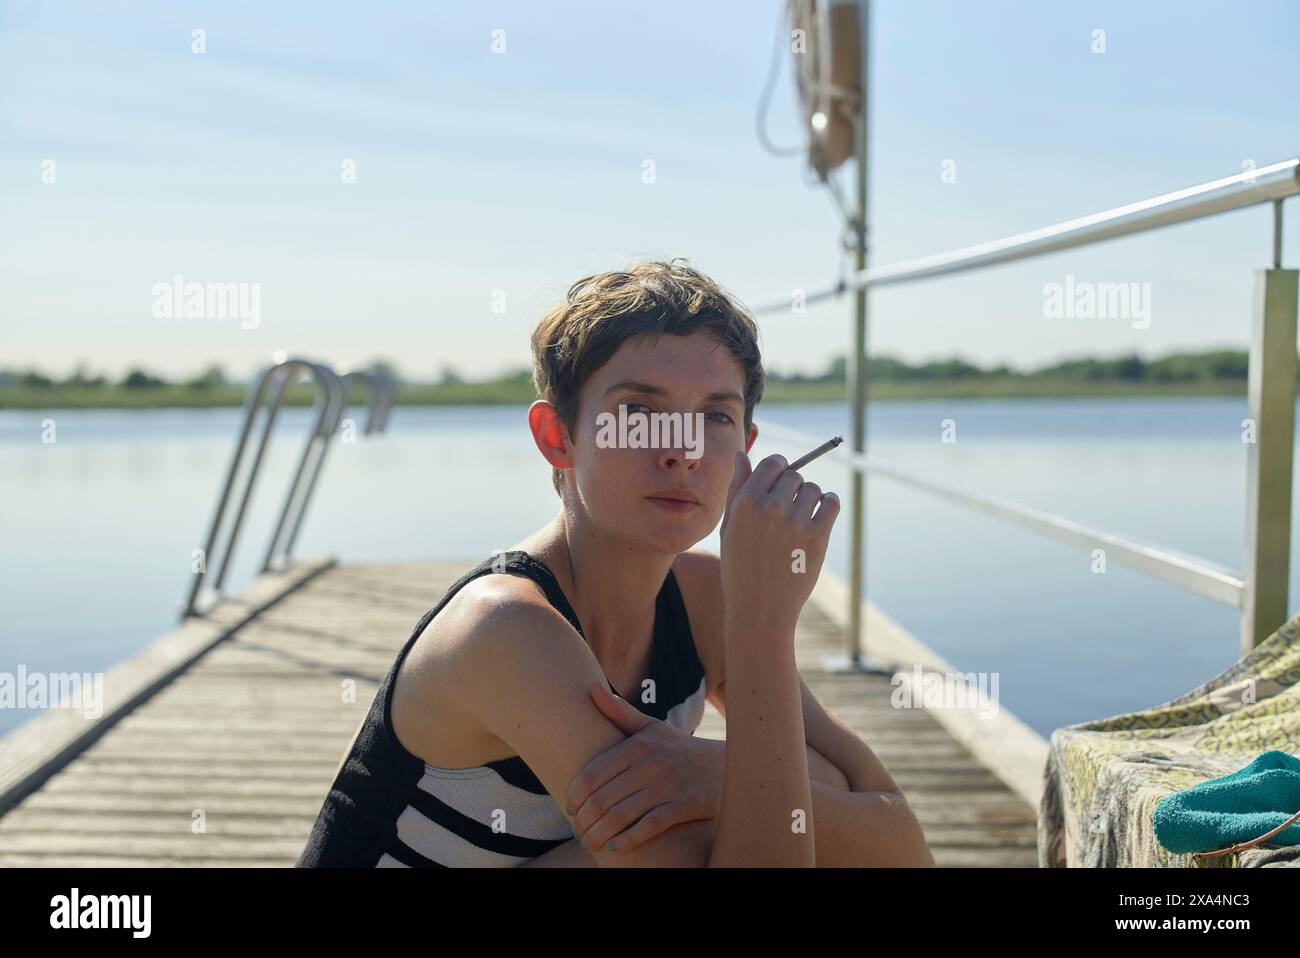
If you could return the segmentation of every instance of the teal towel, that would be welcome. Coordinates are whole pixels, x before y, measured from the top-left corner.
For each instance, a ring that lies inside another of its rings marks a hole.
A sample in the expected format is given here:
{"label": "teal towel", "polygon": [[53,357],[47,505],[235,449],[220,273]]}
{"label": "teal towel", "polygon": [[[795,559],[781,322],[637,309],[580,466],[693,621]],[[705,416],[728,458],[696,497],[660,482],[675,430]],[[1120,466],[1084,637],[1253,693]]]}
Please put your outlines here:
{"label": "teal towel", "polygon": [[[1248,765],[1234,773],[1202,783],[1162,799],[1154,813],[1153,822],[1156,838],[1165,849],[1176,854],[1215,850],[1256,838],[1281,825],[1300,809],[1300,758],[1278,750],[1270,750],[1261,754]],[[1300,819],[1268,840],[1267,844],[1300,845]]]}

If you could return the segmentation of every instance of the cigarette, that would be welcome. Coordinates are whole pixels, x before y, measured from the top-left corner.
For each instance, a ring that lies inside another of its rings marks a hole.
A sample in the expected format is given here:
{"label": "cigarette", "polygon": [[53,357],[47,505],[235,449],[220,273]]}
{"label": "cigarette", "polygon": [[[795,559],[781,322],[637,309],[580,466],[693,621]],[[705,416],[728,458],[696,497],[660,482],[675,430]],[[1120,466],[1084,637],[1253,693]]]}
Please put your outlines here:
{"label": "cigarette", "polygon": [[815,460],[833,449],[843,442],[843,436],[836,436],[787,466],[787,470],[796,470]]}

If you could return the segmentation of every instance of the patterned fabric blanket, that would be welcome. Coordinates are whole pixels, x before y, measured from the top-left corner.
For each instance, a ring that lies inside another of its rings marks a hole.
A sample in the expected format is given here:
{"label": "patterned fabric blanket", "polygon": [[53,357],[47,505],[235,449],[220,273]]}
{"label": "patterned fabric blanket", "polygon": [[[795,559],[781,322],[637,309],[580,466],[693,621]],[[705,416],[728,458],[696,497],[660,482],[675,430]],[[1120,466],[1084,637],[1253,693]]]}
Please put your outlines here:
{"label": "patterned fabric blanket", "polygon": [[1299,613],[1236,664],[1198,688],[1170,702],[1148,710],[1063,727],[1052,732],[1038,821],[1039,867],[1300,867],[1300,847],[1265,843],[1236,853],[1198,860],[1166,851],[1156,840],[1152,824],[1155,808],[1164,796],[1239,770],[1269,748],[1300,755],[1300,617]]}

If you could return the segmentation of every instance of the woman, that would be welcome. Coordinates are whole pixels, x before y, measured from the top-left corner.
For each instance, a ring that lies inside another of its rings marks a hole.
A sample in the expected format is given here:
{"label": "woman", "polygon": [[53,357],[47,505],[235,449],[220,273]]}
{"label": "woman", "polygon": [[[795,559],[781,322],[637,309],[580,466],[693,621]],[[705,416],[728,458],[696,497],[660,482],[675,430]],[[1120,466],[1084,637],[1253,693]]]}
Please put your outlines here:
{"label": "woman", "polygon": [[[764,386],[754,320],[709,278],[674,259],[580,279],[533,332],[534,381],[541,397],[527,412],[535,444],[550,464],[562,506],[554,521],[467,572],[418,623],[382,685],[323,805],[299,866],[669,866],[933,864],[920,829],[893,782],[865,743],[821,708],[794,669],[794,626],[819,574],[840,503],[772,455],[751,469],[747,454],[758,433],[751,420]],[[726,744],[693,738],[707,699],[727,715]],[[721,557],[692,548],[723,519]],[[634,426],[637,418],[681,427],[647,432]]]}

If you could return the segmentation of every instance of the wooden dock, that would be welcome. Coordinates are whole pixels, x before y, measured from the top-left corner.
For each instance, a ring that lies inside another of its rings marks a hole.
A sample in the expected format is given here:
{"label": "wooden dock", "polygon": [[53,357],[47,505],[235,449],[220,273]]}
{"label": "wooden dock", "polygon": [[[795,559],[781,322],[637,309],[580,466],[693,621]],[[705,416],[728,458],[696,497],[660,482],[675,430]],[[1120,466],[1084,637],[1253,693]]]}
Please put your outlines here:
{"label": "wooden dock", "polygon": [[[290,866],[296,861],[336,771],[384,676],[415,623],[473,563],[342,564],[306,559],[287,573],[266,575],[201,619],[191,620],[144,652],[106,674],[103,714],[92,720],[73,710],[51,709],[0,741],[0,866]],[[892,708],[888,676],[841,674],[826,669],[825,657],[840,650],[841,632],[823,589],[806,605],[796,636],[799,668],[820,701],[871,744],[915,809],[939,866],[1036,866],[1035,808],[1029,791],[1036,753],[1030,743],[1019,790],[1014,773],[997,775],[971,753],[982,748],[925,710]],[[697,735],[724,739],[725,721],[710,705]]]}

